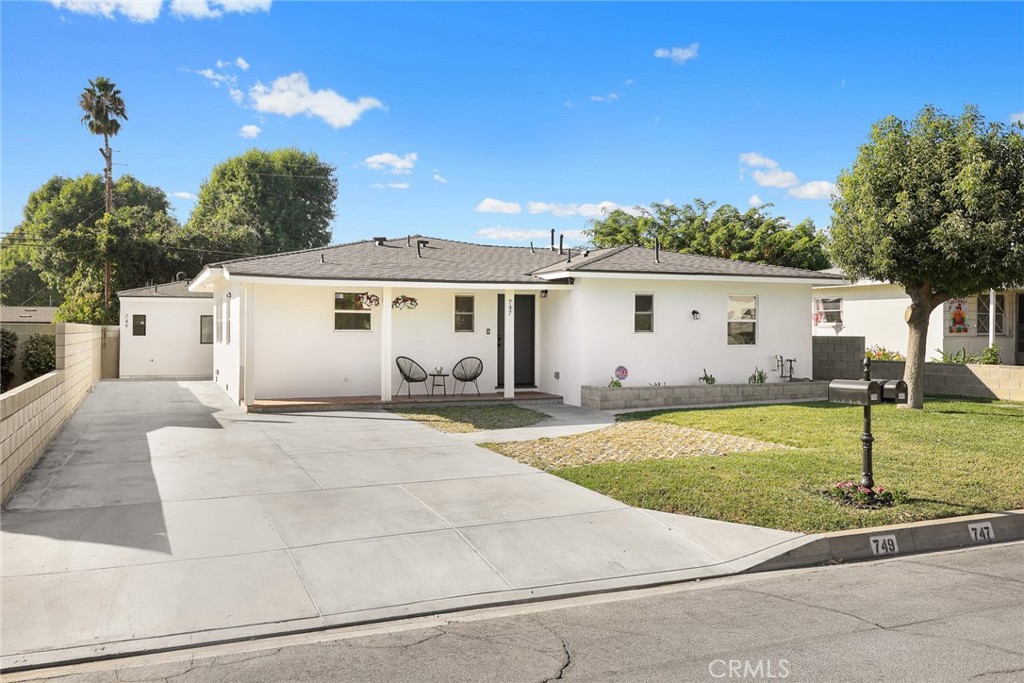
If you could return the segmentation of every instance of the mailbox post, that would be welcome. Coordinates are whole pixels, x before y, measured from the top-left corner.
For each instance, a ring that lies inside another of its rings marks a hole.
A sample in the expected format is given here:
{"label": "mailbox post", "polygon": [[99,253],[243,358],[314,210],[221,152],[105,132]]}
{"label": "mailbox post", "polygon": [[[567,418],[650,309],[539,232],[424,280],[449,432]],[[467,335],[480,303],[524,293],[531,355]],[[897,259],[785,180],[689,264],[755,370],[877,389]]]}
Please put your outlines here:
{"label": "mailbox post", "polygon": [[871,433],[871,406],[883,402],[883,391],[879,383],[870,379],[870,359],[865,358],[863,369],[863,380],[846,380],[840,379],[832,380],[829,385],[829,401],[846,404],[863,406],[864,416],[863,433],[861,437],[862,445],[862,474],[861,485],[870,488],[874,486],[872,466],[872,459],[873,437]]}
{"label": "mailbox post", "polygon": [[[861,437],[862,445],[862,477],[860,485],[873,489],[874,485],[873,476],[873,437],[871,431],[871,404],[870,401],[863,407],[864,418],[863,433]],[[870,368],[871,362],[870,358],[865,358],[863,366],[863,375],[862,379],[866,382],[870,382]]]}

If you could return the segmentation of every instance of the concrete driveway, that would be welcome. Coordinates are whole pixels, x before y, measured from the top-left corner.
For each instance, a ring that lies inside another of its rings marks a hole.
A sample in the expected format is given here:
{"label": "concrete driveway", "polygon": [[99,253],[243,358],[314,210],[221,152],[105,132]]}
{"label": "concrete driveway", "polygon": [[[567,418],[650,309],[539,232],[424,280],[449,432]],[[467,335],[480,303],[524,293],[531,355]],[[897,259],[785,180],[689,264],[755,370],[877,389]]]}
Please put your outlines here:
{"label": "concrete driveway", "polygon": [[101,382],[64,428],[8,504],[2,518],[2,667],[9,668],[431,613],[478,606],[693,579],[742,571],[804,542],[800,535],[635,509],[479,447],[386,412],[343,412],[285,415],[245,414],[211,382]]}

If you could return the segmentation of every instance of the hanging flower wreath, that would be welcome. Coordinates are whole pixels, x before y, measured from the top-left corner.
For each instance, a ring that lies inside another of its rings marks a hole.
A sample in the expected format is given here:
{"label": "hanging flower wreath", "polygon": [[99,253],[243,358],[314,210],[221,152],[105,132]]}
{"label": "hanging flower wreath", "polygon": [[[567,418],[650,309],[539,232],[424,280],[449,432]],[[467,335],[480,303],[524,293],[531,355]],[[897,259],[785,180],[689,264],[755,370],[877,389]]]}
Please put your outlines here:
{"label": "hanging flower wreath", "polygon": [[398,295],[392,302],[392,308],[400,310],[409,310],[414,309],[418,306],[418,302],[416,298],[403,295]]}
{"label": "hanging flower wreath", "polygon": [[376,307],[380,305],[380,298],[378,295],[371,293],[362,293],[356,295],[356,301],[362,308],[367,309]]}

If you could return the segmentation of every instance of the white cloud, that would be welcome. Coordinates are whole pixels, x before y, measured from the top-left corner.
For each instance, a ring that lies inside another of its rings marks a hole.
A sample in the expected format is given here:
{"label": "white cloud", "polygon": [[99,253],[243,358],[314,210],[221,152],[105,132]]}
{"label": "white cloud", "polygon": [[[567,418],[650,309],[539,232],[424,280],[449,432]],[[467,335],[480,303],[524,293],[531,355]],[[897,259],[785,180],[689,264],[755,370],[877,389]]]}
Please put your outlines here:
{"label": "white cloud", "polygon": [[250,65],[246,60],[240,56],[236,58],[235,63],[240,69],[244,71],[248,70]]}
{"label": "white cloud", "polygon": [[479,203],[475,209],[478,212],[491,213],[517,214],[521,213],[521,207],[518,203],[512,202],[506,202],[501,200],[490,198],[486,198]]}
{"label": "white cloud", "polygon": [[828,199],[836,192],[836,186],[832,183],[828,181],[811,181],[798,186],[790,188],[787,193],[793,197],[800,199],[808,199],[815,200]]}
{"label": "white cloud", "polygon": [[432,177],[435,181],[443,184],[447,184],[448,180],[442,176],[440,174],[437,169],[435,169]]}
{"label": "white cloud", "polygon": [[614,92],[604,96],[595,95],[590,98],[593,102],[609,103],[615,101],[619,99],[619,95]]}
{"label": "white cloud", "polygon": [[787,188],[799,184],[799,180],[795,173],[776,168],[772,168],[768,170],[757,169],[752,172],[752,176],[757,183],[764,187],[768,187]]}
{"label": "white cloud", "polygon": [[623,209],[622,206],[610,201],[606,201],[598,203],[586,203],[582,204],[570,203],[561,204],[545,202],[536,202],[532,201],[527,204],[528,213],[535,214],[549,213],[555,216],[564,217],[579,215],[588,218],[600,218],[617,209]]}
{"label": "white cloud", "polygon": [[739,162],[753,168],[778,168],[778,163],[774,160],[761,155],[755,152],[746,152],[739,155]]}
{"label": "white cloud", "polygon": [[172,193],[172,196],[179,199],[188,200],[195,200],[196,196],[192,193],[183,191],[177,191]]}
{"label": "white cloud", "polygon": [[242,105],[244,101],[244,92],[234,87],[230,87],[229,92],[231,99],[238,105]]}
{"label": "white cloud", "polygon": [[625,85],[631,85],[635,82],[633,78],[629,78],[622,83]]}
{"label": "white cloud", "polygon": [[419,154],[414,152],[406,154],[401,157],[393,153],[388,152],[373,155],[365,159],[363,163],[368,167],[374,170],[383,171],[395,174],[406,174],[411,173]]}
{"label": "white cloud", "polygon": [[348,100],[330,89],[312,91],[307,78],[301,71],[275,80],[270,88],[259,82],[249,90],[249,94],[253,101],[255,109],[260,112],[281,114],[290,117],[300,113],[320,118],[336,129],[350,126],[358,120],[365,111],[385,107],[380,101],[371,97],[362,97],[355,102]]}
{"label": "white cloud", "polygon": [[[507,241],[524,242],[532,240],[543,240],[545,247],[550,237],[550,230],[538,229],[520,229],[497,226],[497,227],[484,228],[477,230],[476,236],[485,239],[496,241]],[[587,236],[580,230],[572,230],[561,233],[567,241],[583,242],[587,240]]]}
{"label": "white cloud", "polygon": [[749,205],[753,207],[757,207],[761,206],[766,202],[763,202],[761,198],[756,194],[753,194],[748,200]]}
{"label": "white cloud", "polygon": [[699,48],[699,43],[694,42],[685,48],[676,47],[668,48],[659,48],[655,50],[654,55],[657,58],[667,58],[677,65],[681,65],[692,59],[697,57]]}
{"label": "white cloud", "polygon": [[120,14],[132,21],[139,22],[151,22],[157,19],[161,11],[163,0],[50,0],[51,5],[59,9],[65,9],[72,12],[101,16],[110,19],[114,19],[116,14]]}
{"label": "white cloud", "polygon": [[410,186],[408,182],[394,182],[385,184],[381,183],[375,183],[371,185],[371,188],[376,189],[409,189]]}
{"label": "white cloud", "polygon": [[250,125],[243,125],[238,132],[240,137],[252,139],[257,137],[263,130],[257,125],[248,124]]}
{"label": "white cloud", "polygon": [[220,17],[225,13],[244,13],[260,11],[269,11],[271,0],[171,0],[170,7],[172,13],[179,19],[189,18],[194,19],[212,19]]}
{"label": "white cloud", "polygon": [[1011,123],[1020,123],[1024,124],[1024,110],[1019,112],[1011,113],[1009,119]]}
{"label": "white cloud", "polygon": [[216,87],[220,87],[221,83],[234,85],[237,79],[233,76],[217,72],[212,69],[206,68],[194,72],[210,81]]}

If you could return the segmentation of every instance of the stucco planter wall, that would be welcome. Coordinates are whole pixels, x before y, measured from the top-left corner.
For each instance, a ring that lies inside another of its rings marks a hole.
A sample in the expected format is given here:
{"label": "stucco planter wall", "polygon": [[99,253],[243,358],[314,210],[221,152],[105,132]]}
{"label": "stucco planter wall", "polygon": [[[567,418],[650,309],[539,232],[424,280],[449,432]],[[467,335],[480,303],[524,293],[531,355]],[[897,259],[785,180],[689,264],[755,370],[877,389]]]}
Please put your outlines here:
{"label": "stucco planter wall", "polygon": [[730,384],[628,387],[615,388],[591,386],[582,386],[582,403],[584,407],[606,410],[621,410],[686,406],[697,406],[827,400],[827,382],[814,381],[810,382],[779,382],[760,384]]}

